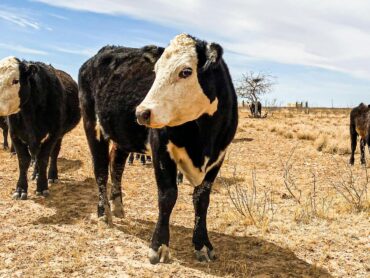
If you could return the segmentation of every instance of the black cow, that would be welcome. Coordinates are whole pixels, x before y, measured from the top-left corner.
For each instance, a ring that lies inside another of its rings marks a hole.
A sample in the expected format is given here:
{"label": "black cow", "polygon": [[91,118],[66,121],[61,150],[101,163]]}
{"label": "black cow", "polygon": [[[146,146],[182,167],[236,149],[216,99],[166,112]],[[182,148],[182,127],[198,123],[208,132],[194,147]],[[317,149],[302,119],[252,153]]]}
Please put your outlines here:
{"label": "black cow", "polygon": [[262,105],[260,101],[257,101],[257,111],[256,108],[256,102],[252,102],[249,107],[250,107],[250,111],[253,117],[261,117],[262,113]]}
{"label": "black cow", "polygon": [[[27,179],[27,171],[31,161],[31,157],[35,159],[38,174],[36,194],[45,196],[49,195],[48,186],[48,179],[52,182],[58,179],[57,164],[57,158],[60,150],[63,135],[74,128],[78,124],[80,117],[78,98],[78,88],[76,82],[66,73],[43,63],[22,61],[14,57],[9,57],[0,61],[0,79],[2,79],[0,90],[0,116],[8,116],[11,139],[15,147],[19,163],[19,177],[13,199],[27,199],[28,184]],[[49,158],[50,156],[50,166],[47,176],[46,172]]]}
{"label": "black cow", "polygon": [[8,124],[6,118],[7,117],[0,117],[0,127],[3,131],[3,144],[4,150],[7,150],[9,148],[8,137],[8,129],[9,131]]}
{"label": "black cow", "polygon": [[367,143],[369,149],[370,151],[370,105],[366,105],[362,102],[360,105],[352,109],[350,116],[350,127],[351,147],[351,151],[352,149],[350,160],[350,164],[353,165],[355,160],[354,155],[356,150],[357,144],[357,137],[360,136],[361,164],[366,164],[365,153],[365,147]]}
{"label": "black cow", "polygon": [[[206,219],[212,183],[216,177],[223,161],[227,146],[231,143],[236,131],[238,118],[237,109],[237,99],[227,66],[222,58],[222,48],[218,44],[202,41],[185,34],[181,34],[173,39],[166,49],[149,45],[140,49],[117,47],[105,47],[81,67],[79,75],[79,94],[85,129],[93,159],[94,173],[99,189],[98,217],[102,220],[111,222],[110,209],[106,188],[108,176],[108,141],[112,140],[119,145],[111,162],[111,176],[113,187],[110,199],[113,206],[113,213],[119,216],[123,215],[121,188],[120,184],[124,163],[130,152],[143,152],[151,150],[158,189],[159,205],[159,218],[151,241],[149,258],[151,263],[166,262],[169,257],[169,219],[177,198],[176,172],[178,167],[194,187],[193,200],[195,211],[195,224],[193,238],[197,259],[210,261],[215,258],[214,251],[207,234]],[[138,121],[141,125],[135,124],[135,111]]]}

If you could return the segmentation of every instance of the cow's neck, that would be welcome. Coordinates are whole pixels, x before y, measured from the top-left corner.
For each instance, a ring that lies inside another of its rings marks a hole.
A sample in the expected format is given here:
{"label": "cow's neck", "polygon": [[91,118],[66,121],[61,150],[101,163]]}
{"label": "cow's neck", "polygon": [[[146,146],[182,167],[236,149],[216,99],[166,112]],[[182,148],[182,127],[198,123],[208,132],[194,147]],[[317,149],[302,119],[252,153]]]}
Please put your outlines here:
{"label": "cow's neck", "polygon": [[225,153],[216,143],[214,138],[218,138],[219,128],[216,121],[213,117],[204,116],[199,119],[177,127],[166,128],[168,139],[167,149],[171,157],[176,163],[179,170],[183,173],[193,186],[199,186],[203,181],[205,176],[210,170],[221,162]]}

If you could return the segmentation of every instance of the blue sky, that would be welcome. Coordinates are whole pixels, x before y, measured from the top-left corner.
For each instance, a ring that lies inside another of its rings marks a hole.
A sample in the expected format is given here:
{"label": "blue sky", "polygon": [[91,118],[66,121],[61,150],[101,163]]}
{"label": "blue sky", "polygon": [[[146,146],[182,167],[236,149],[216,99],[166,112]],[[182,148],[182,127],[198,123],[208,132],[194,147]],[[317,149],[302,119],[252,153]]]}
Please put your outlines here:
{"label": "blue sky", "polygon": [[29,60],[43,61],[68,72],[76,79],[79,67],[101,47],[110,44],[140,47],[146,44],[154,44],[166,46],[172,37],[181,32],[185,32],[209,41],[216,41],[224,47],[224,56],[236,85],[243,71],[261,71],[277,76],[277,83],[267,99],[276,99],[283,104],[296,101],[307,101],[314,106],[331,106],[332,102],[337,106],[347,107],[357,105],[360,101],[370,103],[370,18],[367,11],[370,11],[370,1],[330,0],[303,0],[299,1],[285,0],[231,0],[227,1],[195,0],[161,1],[89,0],[78,1],[70,0],[1,0],[0,5],[0,58],[12,55]]}

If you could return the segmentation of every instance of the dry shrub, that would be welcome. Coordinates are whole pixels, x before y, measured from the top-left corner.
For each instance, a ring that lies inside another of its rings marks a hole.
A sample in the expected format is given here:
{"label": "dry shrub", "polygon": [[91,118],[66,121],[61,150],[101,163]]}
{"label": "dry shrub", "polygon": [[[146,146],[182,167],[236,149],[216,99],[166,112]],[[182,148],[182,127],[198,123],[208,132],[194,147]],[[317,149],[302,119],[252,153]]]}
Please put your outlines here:
{"label": "dry shrub", "polygon": [[285,126],[280,126],[276,127],[276,133],[281,136],[288,139],[292,139],[294,136],[294,135],[290,129],[286,126],[284,125]]}
{"label": "dry shrub", "polygon": [[303,130],[302,129],[297,132],[297,138],[301,140],[306,140],[313,141],[317,138],[318,134],[314,130],[310,128],[307,128]]}
{"label": "dry shrub", "polygon": [[330,213],[332,210],[333,199],[326,196],[318,197],[318,174],[312,168],[310,171],[311,179],[305,184],[299,183],[295,173],[295,166],[296,164],[293,158],[295,152],[298,146],[295,146],[291,151],[286,162],[282,162],[283,168],[283,181],[288,194],[284,194],[285,199],[293,199],[296,206],[295,208],[294,221],[306,224],[310,223],[315,218],[330,219]]}
{"label": "dry shrub", "polygon": [[277,127],[275,126],[270,126],[269,129],[270,132],[276,132],[277,131]]}
{"label": "dry shrub", "polygon": [[315,148],[319,151],[323,151],[327,147],[329,139],[327,134],[320,134],[316,139],[314,142],[314,144]]}
{"label": "dry shrub", "polygon": [[269,226],[276,212],[276,206],[273,199],[272,192],[269,190],[262,190],[262,187],[257,183],[256,170],[252,171],[252,184],[244,183],[240,183],[240,179],[236,175],[236,167],[234,167],[234,171],[232,179],[226,179],[222,178],[221,181],[226,188],[231,201],[238,214],[250,223],[264,231],[268,231]]}
{"label": "dry shrub", "polygon": [[336,180],[331,180],[331,185],[336,191],[340,195],[341,195],[348,204],[354,211],[359,212],[369,210],[370,206],[368,195],[368,190],[370,181],[367,169],[366,167],[362,167],[360,173],[355,173],[354,169],[350,165],[343,161],[343,167],[333,156],[333,159],[336,164],[338,171],[339,175]]}
{"label": "dry shrub", "polygon": [[351,153],[350,142],[349,136],[347,134],[331,135],[330,135],[326,133],[320,133],[320,134],[316,139],[314,142],[314,147],[319,151],[320,151],[331,154],[338,154],[342,155],[349,154]]}

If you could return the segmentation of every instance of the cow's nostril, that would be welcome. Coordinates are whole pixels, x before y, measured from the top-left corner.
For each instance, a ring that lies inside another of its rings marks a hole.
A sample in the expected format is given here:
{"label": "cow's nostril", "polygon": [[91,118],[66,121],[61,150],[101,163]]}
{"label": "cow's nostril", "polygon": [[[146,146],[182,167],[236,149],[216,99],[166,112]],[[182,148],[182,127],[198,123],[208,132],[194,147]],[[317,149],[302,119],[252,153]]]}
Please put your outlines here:
{"label": "cow's nostril", "polygon": [[151,112],[150,110],[146,110],[142,112],[142,117],[144,121],[149,121],[151,113]]}
{"label": "cow's nostril", "polygon": [[151,110],[147,109],[136,113],[137,119],[139,124],[144,125],[146,125],[150,123]]}

